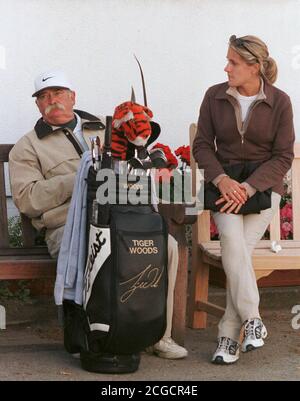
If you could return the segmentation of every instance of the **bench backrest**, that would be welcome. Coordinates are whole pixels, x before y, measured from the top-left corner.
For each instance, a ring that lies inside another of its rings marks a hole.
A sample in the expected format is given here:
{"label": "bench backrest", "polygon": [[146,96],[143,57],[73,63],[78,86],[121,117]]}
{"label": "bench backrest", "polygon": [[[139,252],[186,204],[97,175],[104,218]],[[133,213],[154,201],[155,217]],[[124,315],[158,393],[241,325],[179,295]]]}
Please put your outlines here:
{"label": "bench backrest", "polygon": [[14,145],[12,144],[1,144],[0,147],[0,255],[20,254],[24,253],[24,249],[27,253],[46,254],[47,252],[47,248],[34,246],[35,239],[36,233],[34,229],[31,224],[30,219],[25,216],[26,215],[21,214],[21,226],[22,230],[23,244],[24,244],[22,249],[11,248],[9,243],[8,222],[7,207],[6,186],[8,187],[9,183],[5,184],[5,165],[8,161],[8,156],[10,151]]}
{"label": "bench backrest", "polygon": [[[300,143],[296,143],[294,148],[295,156],[291,169],[292,189],[292,200],[294,207],[292,208],[293,212],[293,240],[300,240],[300,224],[294,224],[300,221],[300,207],[298,207],[300,200]],[[196,238],[192,238],[198,242],[198,243],[210,241],[210,213],[207,209],[197,217],[197,225]],[[190,127],[191,161],[193,193],[195,196],[196,181],[195,183],[196,175],[196,170],[197,166],[192,155],[192,145],[196,134],[197,128],[196,124],[192,123]],[[270,240],[280,240],[280,211],[279,207],[270,225]]]}

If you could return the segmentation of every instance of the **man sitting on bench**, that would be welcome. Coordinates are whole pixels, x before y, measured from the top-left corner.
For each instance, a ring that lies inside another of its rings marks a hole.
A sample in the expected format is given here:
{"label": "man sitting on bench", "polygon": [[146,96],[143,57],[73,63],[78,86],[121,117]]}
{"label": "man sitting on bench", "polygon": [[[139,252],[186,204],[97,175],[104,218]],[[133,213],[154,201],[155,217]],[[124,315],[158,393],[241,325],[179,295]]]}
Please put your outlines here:
{"label": "man sitting on bench", "polygon": [[[19,140],[11,151],[9,157],[9,165],[11,185],[14,202],[20,211],[30,217],[33,225],[39,231],[45,228],[45,239],[51,256],[55,259],[58,255],[71,198],[76,173],[82,152],[89,149],[90,137],[98,136],[103,140],[105,126],[101,119],[83,111],[73,109],[76,96],[71,83],[62,71],[49,71],[37,77],[35,81],[35,90],[32,96],[36,98],[36,103],[42,116],[37,122],[33,130],[28,133]],[[168,246],[168,259],[169,285],[167,303],[167,328],[164,336],[152,349],[153,353],[162,358],[175,359],[187,357],[187,350],[174,342],[171,337],[173,309],[173,299],[178,263],[178,252],[176,239],[169,235]]]}

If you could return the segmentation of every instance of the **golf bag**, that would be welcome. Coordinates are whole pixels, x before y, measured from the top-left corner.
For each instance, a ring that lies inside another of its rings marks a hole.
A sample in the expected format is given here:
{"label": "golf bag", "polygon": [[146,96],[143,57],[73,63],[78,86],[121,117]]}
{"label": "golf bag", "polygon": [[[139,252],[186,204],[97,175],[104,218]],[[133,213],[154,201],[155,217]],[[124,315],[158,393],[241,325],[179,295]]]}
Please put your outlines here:
{"label": "golf bag", "polygon": [[[88,214],[87,219],[88,241],[83,303],[86,325],[86,344],[81,353],[81,364],[84,369],[95,372],[112,373],[132,372],[138,369],[141,351],[146,347],[154,344],[163,336],[166,326],[167,270],[167,229],[163,218],[150,206],[151,194],[147,193],[149,204],[134,204],[120,202],[121,197],[128,194],[132,184],[128,185],[127,176],[117,174],[114,189],[111,185],[108,191],[116,191],[116,204],[99,204],[96,200],[96,193],[106,181],[97,181],[97,170],[91,166],[88,177]],[[107,118],[104,150],[102,156],[101,169],[113,167],[109,154],[110,138],[110,122]],[[151,190],[150,177],[145,174],[145,188]],[[136,183],[143,192],[142,184],[138,179]],[[127,185],[117,185],[121,181]]]}

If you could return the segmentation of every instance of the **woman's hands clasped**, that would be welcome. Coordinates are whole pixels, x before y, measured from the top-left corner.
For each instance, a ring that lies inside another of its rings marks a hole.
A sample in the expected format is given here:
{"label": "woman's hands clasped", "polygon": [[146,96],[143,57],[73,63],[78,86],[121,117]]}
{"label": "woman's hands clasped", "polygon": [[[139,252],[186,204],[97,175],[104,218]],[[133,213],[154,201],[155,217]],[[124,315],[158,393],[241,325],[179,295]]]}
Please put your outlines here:
{"label": "woman's hands clasped", "polygon": [[225,202],[225,204],[221,207],[220,212],[222,213],[224,212],[228,214],[233,212],[234,213],[238,213],[240,209],[247,200],[248,196],[246,189],[243,185],[227,176],[224,176],[218,184],[218,188],[221,192],[221,196],[215,203],[219,205]]}

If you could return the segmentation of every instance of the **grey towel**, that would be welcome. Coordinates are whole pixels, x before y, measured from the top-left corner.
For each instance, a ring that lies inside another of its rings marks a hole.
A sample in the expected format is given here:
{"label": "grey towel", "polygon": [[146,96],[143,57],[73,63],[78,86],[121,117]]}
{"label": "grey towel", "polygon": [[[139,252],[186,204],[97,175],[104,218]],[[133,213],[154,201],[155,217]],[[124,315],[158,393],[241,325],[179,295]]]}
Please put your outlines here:
{"label": "grey towel", "polygon": [[83,280],[85,267],[86,249],[86,218],[87,196],[87,184],[86,180],[91,163],[91,152],[86,150],[83,154],[75,180],[73,192],[63,236],[57,263],[57,273],[54,292],[55,302],[57,305],[61,305],[64,299],[74,300],[77,304],[81,305],[83,300]]}

